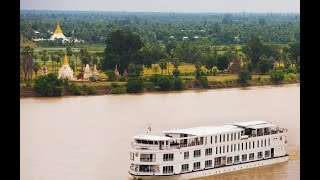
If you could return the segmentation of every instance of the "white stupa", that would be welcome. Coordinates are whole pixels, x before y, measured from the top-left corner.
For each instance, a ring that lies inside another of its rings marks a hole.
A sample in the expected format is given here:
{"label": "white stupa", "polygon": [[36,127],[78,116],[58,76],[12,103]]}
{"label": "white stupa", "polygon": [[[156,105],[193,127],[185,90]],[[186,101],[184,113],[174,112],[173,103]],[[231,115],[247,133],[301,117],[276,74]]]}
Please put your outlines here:
{"label": "white stupa", "polygon": [[59,21],[57,25],[57,26],[52,36],[51,36],[49,40],[62,39],[64,41],[68,41],[68,39],[64,36],[61,28],[59,24]]}
{"label": "white stupa", "polygon": [[96,64],[94,64],[93,71],[92,70],[92,75],[99,77],[100,75],[96,68]]}
{"label": "white stupa", "polygon": [[84,70],[83,78],[84,80],[88,80],[90,76],[91,77],[92,76],[91,69],[90,71],[89,64],[86,64],[86,66]]}
{"label": "white stupa", "polygon": [[59,70],[58,78],[60,79],[61,78],[68,78],[70,80],[74,79],[73,78],[73,71],[69,65],[68,63],[68,59],[66,53],[65,55],[62,67]]}

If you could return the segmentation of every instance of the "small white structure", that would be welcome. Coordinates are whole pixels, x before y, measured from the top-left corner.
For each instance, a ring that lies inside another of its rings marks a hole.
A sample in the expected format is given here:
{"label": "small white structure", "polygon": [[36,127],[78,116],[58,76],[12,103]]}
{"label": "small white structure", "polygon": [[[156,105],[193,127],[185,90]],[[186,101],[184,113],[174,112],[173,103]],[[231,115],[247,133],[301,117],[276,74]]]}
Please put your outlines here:
{"label": "small white structure", "polygon": [[99,73],[96,68],[96,64],[94,64],[93,68],[92,75],[99,77],[100,76]]}
{"label": "small white structure", "polygon": [[86,66],[84,70],[83,78],[84,80],[88,80],[92,75],[91,71],[89,67],[89,64],[86,64]]}
{"label": "small white structure", "polygon": [[60,79],[61,78],[66,78],[72,80],[73,80],[73,71],[68,63],[68,60],[67,55],[65,55],[62,67],[59,70],[58,78]]}

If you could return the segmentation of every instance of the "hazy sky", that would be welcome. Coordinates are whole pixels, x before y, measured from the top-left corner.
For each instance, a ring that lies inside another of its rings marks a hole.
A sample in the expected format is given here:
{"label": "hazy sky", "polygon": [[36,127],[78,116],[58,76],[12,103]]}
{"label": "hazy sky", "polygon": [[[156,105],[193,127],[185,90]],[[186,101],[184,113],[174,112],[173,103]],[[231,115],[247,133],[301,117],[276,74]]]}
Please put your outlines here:
{"label": "hazy sky", "polygon": [[233,12],[244,12],[242,11],[251,12],[300,12],[300,0],[20,0],[20,9],[63,10],[85,10],[108,11],[137,11],[160,12]]}

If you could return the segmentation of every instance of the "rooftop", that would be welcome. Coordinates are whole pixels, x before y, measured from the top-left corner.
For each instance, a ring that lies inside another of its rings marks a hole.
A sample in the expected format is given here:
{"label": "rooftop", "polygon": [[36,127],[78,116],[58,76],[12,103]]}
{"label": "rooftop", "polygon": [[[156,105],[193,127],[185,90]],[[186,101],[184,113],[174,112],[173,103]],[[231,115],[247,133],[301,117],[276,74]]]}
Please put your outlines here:
{"label": "rooftop", "polygon": [[196,136],[200,136],[207,135],[224,133],[233,132],[241,130],[242,129],[236,126],[230,125],[224,125],[222,126],[208,126],[189,128],[183,129],[179,129],[167,131],[164,131],[164,133],[170,133],[187,134]]}
{"label": "rooftop", "polygon": [[262,124],[266,124],[266,122],[264,121],[246,121],[248,122],[244,122],[234,123],[234,125],[239,126],[246,127]]}
{"label": "rooftop", "polygon": [[137,135],[132,138],[136,139],[145,140],[156,141],[165,140],[169,140],[172,138],[168,137],[167,137],[163,135],[162,136],[158,135],[146,134],[140,134],[142,135]]}

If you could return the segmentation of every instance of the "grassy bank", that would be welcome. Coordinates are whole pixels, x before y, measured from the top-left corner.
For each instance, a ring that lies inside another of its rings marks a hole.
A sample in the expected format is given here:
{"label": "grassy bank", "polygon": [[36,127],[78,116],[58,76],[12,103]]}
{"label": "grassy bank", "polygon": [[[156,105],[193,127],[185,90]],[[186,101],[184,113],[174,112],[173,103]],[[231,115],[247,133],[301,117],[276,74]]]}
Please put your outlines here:
{"label": "grassy bank", "polygon": [[[217,76],[208,76],[209,85],[209,89],[231,88],[242,87],[259,86],[270,85],[287,84],[298,83],[300,82],[299,78],[294,78],[290,76],[285,77],[285,80],[280,83],[273,83],[270,79],[270,75],[254,75],[248,84],[244,85],[239,83],[237,80],[237,75],[221,75]],[[124,88],[127,82],[112,81],[92,82],[84,82],[78,81],[72,83],[76,85],[80,88],[89,87],[94,90],[94,95],[117,94],[123,94],[127,92],[124,90],[120,92],[114,91],[112,86],[116,85]],[[36,93],[33,87],[33,82],[26,83],[20,83],[20,97],[40,97],[40,95]],[[191,90],[204,89],[195,85],[195,81],[194,77],[190,76],[180,76],[186,86],[182,90]],[[145,87],[143,92],[158,92],[161,91],[157,88],[149,89]],[[65,90],[64,91],[62,96],[70,96],[73,94],[69,91]],[[83,93],[80,95],[88,95],[87,93]],[[169,92],[171,91],[166,91]]]}

